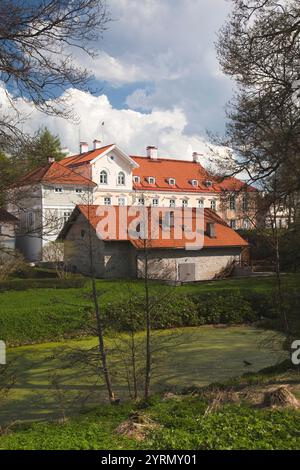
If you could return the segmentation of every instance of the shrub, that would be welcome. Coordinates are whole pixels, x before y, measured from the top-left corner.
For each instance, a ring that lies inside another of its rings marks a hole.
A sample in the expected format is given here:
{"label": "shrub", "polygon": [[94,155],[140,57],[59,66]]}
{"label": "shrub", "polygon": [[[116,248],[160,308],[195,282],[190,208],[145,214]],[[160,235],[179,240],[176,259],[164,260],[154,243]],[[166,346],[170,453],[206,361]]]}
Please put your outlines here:
{"label": "shrub", "polygon": [[67,337],[78,336],[85,332],[86,328],[90,321],[90,313],[82,306],[78,306],[74,312],[74,308],[67,305],[55,304],[36,310],[24,312],[20,313],[16,311],[13,316],[10,312],[1,311],[0,322],[1,339],[5,341],[10,345],[17,345],[30,344],[47,341],[55,341]]}
{"label": "shrub", "polygon": [[199,320],[199,324],[215,324],[222,323],[235,324],[251,322],[255,321],[258,318],[256,313],[253,309],[250,302],[238,291],[225,291],[223,292],[201,294],[193,297],[193,301],[197,306]]}

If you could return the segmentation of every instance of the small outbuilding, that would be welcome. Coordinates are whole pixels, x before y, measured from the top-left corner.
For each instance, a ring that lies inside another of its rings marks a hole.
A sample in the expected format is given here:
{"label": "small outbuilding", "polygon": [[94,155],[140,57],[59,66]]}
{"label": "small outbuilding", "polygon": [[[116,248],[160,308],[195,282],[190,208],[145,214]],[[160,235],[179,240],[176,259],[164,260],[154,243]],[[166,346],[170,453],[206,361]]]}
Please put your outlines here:
{"label": "small outbuilding", "polygon": [[[184,209],[179,209],[182,214],[182,219],[178,218],[178,213],[174,215],[174,209],[164,209],[158,218],[158,230],[154,237],[151,222],[153,207],[134,208],[142,211],[147,221],[147,230],[143,229],[140,222],[136,224],[137,228],[133,234],[130,225],[134,219],[133,215],[128,216],[126,227],[122,226],[120,220],[124,221],[124,211],[132,212],[132,208],[116,207],[112,206],[78,205],[73,212],[60,233],[58,240],[63,241],[65,246],[64,262],[68,270],[90,275],[92,270],[97,277],[104,278],[135,278],[144,277],[146,264],[149,278],[154,279],[178,282],[189,282],[214,279],[233,265],[240,262],[243,251],[247,250],[248,244],[239,234],[232,229],[213,211],[209,209],[202,210],[202,218],[198,216],[198,209],[192,209],[189,219],[183,215]],[[98,227],[108,227],[108,213],[113,218],[114,228],[104,238]],[[135,236],[138,231],[149,234],[146,236]]]}

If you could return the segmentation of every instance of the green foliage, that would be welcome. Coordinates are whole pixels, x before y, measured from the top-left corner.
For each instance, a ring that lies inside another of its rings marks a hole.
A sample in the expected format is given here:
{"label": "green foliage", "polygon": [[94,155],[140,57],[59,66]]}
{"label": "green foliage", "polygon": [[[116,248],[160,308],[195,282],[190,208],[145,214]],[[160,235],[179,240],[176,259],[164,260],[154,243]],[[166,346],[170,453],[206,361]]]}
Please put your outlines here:
{"label": "green foliage", "polygon": [[47,165],[49,157],[53,158],[58,162],[66,156],[64,152],[62,152],[61,143],[59,137],[54,135],[45,127],[40,129],[34,137],[22,147],[14,157],[15,161],[24,168],[26,172],[39,167]]}
{"label": "green foliage", "polygon": [[[299,221],[287,229],[283,228],[279,230],[279,243],[280,265],[282,272],[300,272],[300,226]],[[275,262],[274,238],[271,229],[265,229],[264,231],[260,230],[240,230],[239,232],[243,238],[245,238],[250,244],[251,258],[254,260],[263,260],[267,262]]]}
{"label": "green foliage", "polygon": [[284,449],[299,449],[300,439],[296,430],[300,423],[300,413],[291,411],[258,410],[247,406],[235,405],[226,405],[204,417],[200,406],[195,404],[193,399],[183,406],[181,402],[167,406],[159,405],[159,420],[164,427],[156,431],[151,441],[151,449],[183,449],[204,450],[257,449],[261,450]]}
{"label": "green foliage", "polygon": [[74,418],[64,424],[50,423],[38,423],[16,427],[13,432],[0,438],[0,448],[5,449],[31,449],[35,450],[58,449],[103,449],[107,450],[118,449],[178,450],[185,449],[198,450],[229,449],[256,449],[260,450],[299,449],[300,445],[300,439],[298,430],[300,426],[300,413],[296,411],[254,409],[244,405],[226,405],[208,415],[204,416],[208,403],[198,397],[188,397],[179,401],[175,400],[166,401],[159,398],[152,399],[150,407],[142,412],[151,417],[160,426],[149,434],[145,441],[139,441],[121,436],[114,432],[117,426],[138,409],[138,405],[127,404],[114,407],[106,404],[87,416]]}
{"label": "green foliage", "polygon": [[[257,278],[251,279],[229,280],[178,287],[151,285],[152,319],[153,328],[164,328],[184,326],[196,326],[211,323],[223,322],[233,324],[238,324],[269,318],[268,328],[279,327],[273,324],[278,315],[276,298],[271,290],[274,278],[262,279],[261,284],[257,284]],[[93,313],[88,279],[78,277],[65,280],[51,279],[48,270],[35,268],[32,272],[22,271],[22,279],[12,279],[5,283],[0,284],[0,320],[8,315],[11,322],[17,323],[20,318],[27,318],[28,325],[19,341],[14,329],[7,329],[5,340],[20,344],[33,342],[30,333],[31,314],[42,319],[48,317],[52,311],[64,316],[64,312],[71,310],[75,322],[83,304]],[[138,281],[134,282],[97,280],[97,287],[106,329],[113,329],[117,331],[130,331],[132,324],[134,330],[144,329],[144,316],[143,283]],[[285,286],[297,286],[299,279],[298,274],[285,277]],[[290,302],[294,302],[297,310],[296,290],[290,287],[285,290]],[[47,336],[47,331],[41,330],[41,336],[35,335],[36,340],[55,339],[55,335]],[[67,336],[71,335],[69,325],[63,322],[67,327]],[[76,335],[78,330],[75,328],[72,335]]]}
{"label": "green foliage", "polygon": [[62,309],[61,305],[54,303],[43,309],[32,311],[28,310],[26,315],[16,312],[13,316],[6,312],[1,312],[0,319],[0,323],[1,339],[12,345],[28,344],[41,342],[50,340],[55,341],[67,337],[80,336],[82,330],[84,330],[90,321],[90,315],[87,309],[82,306],[77,306],[74,312],[74,307],[66,305]]}
{"label": "green foliage", "polygon": [[12,158],[8,158],[4,153],[0,152],[0,176],[1,174],[0,183],[0,207],[5,206],[5,189],[10,185],[18,178],[19,174],[19,170],[14,163]]}
{"label": "green foliage", "polygon": [[54,279],[50,278],[32,279],[13,279],[2,281],[0,281],[0,293],[11,290],[24,291],[30,289],[36,289],[47,288],[56,289],[79,288],[77,289],[83,288],[86,282],[86,278],[77,276],[79,277],[75,277],[67,279]]}
{"label": "green foliage", "polygon": [[194,301],[197,305],[198,311],[198,316],[202,324],[215,324],[222,323],[235,324],[252,322],[258,318],[250,303],[239,291],[227,292],[212,294],[213,293],[205,294],[201,294],[198,296],[193,296]]}

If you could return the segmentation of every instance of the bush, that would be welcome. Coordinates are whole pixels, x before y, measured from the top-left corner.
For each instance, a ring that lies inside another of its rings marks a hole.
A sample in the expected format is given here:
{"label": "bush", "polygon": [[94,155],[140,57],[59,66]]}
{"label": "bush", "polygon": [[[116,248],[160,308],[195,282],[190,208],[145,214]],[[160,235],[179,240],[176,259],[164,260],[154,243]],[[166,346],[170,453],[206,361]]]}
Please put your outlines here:
{"label": "bush", "polygon": [[0,281],[0,293],[11,290],[16,290],[20,291],[24,290],[42,288],[53,288],[57,289],[76,288],[83,288],[86,282],[86,278],[77,276],[79,277],[67,279],[60,279],[56,278],[46,279],[12,279],[4,281]]}
{"label": "bush", "polygon": [[[238,292],[224,291],[224,293],[206,293],[190,296],[177,294],[170,297],[161,298],[153,296],[150,300],[152,324],[152,328],[159,329],[187,326],[197,326],[207,324],[216,324],[220,323],[237,324],[252,322],[259,318],[257,314],[252,307],[251,303]],[[126,300],[121,302],[111,303],[107,305],[104,311],[105,317],[105,326],[120,331],[139,330],[143,329],[145,325],[144,314],[144,306],[143,299],[134,298],[130,301]]]}
{"label": "bush", "polygon": [[250,302],[239,292],[231,291],[224,291],[224,293],[210,293],[193,296],[193,300],[197,307],[200,324],[216,324],[220,323],[231,324],[236,324],[252,322],[258,318],[256,313],[253,309]]}
{"label": "bush", "polygon": [[78,336],[85,334],[86,328],[90,321],[90,314],[84,307],[78,306],[74,312],[74,308],[67,305],[54,304],[46,308],[27,312],[27,314],[15,312],[13,316],[8,312],[1,312],[0,319],[0,323],[1,339],[13,346],[49,341],[56,341],[63,338]]}

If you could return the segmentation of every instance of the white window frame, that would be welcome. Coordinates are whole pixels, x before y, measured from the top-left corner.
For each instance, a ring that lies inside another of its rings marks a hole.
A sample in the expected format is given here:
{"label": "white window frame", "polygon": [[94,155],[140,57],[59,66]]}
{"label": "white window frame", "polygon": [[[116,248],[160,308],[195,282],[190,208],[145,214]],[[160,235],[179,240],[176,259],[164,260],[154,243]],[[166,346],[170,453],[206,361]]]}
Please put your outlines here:
{"label": "white window frame", "polygon": [[176,185],[176,179],[174,178],[169,178],[168,181],[169,185],[174,186]]}
{"label": "white window frame", "polygon": [[[159,205],[159,198],[152,198],[152,206],[154,207],[158,207]],[[157,202],[154,202],[155,201]]]}
{"label": "white window frame", "polygon": [[199,185],[198,180],[193,179],[192,181],[191,179],[191,183],[193,187],[198,187],[198,183]]}
{"label": "white window frame", "polygon": [[182,199],[182,207],[188,207],[189,200],[187,199]]}
{"label": "white window frame", "polygon": [[144,206],[145,204],[145,198],[143,197],[139,197],[138,200],[138,205],[140,206]]}
{"label": "white window frame", "polygon": [[75,192],[78,194],[81,194],[83,191],[83,189],[81,188],[75,188]]}
{"label": "white window frame", "polygon": [[198,208],[204,208],[204,199],[198,199]]}
{"label": "white window frame", "polygon": [[108,206],[112,205],[112,198],[110,197],[104,197],[104,205]]}
{"label": "white window frame", "polygon": [[211,200],[210,202],[210,206],[211,210],[212,210],[216,211],[217,209],[217,201],[215,200]]}
{"label": "white window frame", "polygon": [[61,187],[55,187],[54,190],[55,193],[59,194],[63,193],[63,188]]}
{"label": "white window frame", "polygon": [[125,186],[126,182],[126,177],[124,172],[122,171],[121,170],[118,174],[117,179],[117,185],[120,186]]}
{"label": "white window frame", "polygon": [[[118,205],[121,206],[126,206],[126,198],[122,196],[121,196],[119,197],[118,198]],[[122,200],[122,204],[121,202]]]}
{"label": "white window frame", "polygon": [[72,212],[71,210],[65,210],[67,211],[63,211],[63,220],[64,224],[66,223],[70,216],[71,216]]}
{"label": "white window frame", "polygon": [[[104,169],[103,168],[100,172],[99,179],[99,184],[102,185],[107,185],[108,183],[108,172]],[[101,181],[102,177],[103,175],[105,182]]]}
{"label": "white window frame", "polygon": [[140,182],[140,176],[135,176],[137,175],[133,176],[133,181],[134,183],[139,184]]}
{"label": "white window frame", "polygon": [[173,199],[173,198],[169,200],[169,207],[176,207],[176,199]]}
{"label": "white window frame", "polygon": [[156,182],[156,181],[155,177],[149,176],[151,177],[147,177],[148,183],[151,184],[155,184]]}

